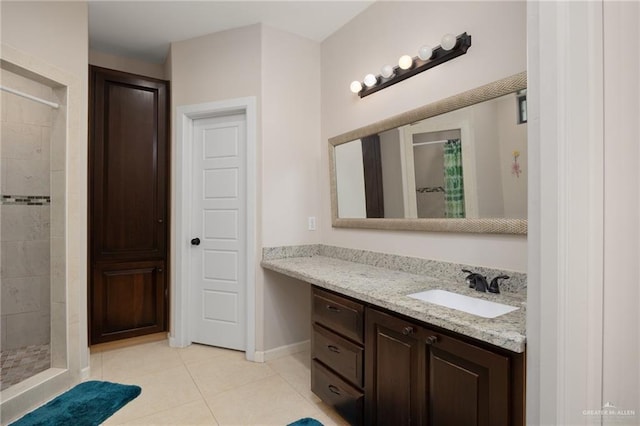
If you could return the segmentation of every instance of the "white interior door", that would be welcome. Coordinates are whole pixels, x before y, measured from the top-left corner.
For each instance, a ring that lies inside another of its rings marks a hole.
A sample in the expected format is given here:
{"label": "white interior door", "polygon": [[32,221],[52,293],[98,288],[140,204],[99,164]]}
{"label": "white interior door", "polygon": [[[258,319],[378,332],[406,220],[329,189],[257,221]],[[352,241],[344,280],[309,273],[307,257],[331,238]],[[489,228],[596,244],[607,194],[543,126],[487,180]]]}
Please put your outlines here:
{"label": "white interior door", "polygon": [[192,191],[191,244],[190,297],[190,341],[233,349],[246,350],[246,273],[247,251],[245,244],[246,222],[246,115],[236,114],[194,120],[192,136]]}

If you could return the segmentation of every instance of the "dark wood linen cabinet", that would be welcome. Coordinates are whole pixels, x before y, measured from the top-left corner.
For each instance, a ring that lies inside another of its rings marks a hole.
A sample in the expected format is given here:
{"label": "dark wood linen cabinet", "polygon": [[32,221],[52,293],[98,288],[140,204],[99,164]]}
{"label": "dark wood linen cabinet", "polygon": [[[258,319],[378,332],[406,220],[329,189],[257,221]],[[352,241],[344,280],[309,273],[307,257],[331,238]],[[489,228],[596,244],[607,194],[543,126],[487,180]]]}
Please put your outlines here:
{"label": "dark wood linen cabinet", "polygon": [[168,251],[168,182],[169,82],[99,67],[90,66],[89,110],[89,298],[90,344],[94,344],[159,332],[167,331],[168,305],[167,255]]}

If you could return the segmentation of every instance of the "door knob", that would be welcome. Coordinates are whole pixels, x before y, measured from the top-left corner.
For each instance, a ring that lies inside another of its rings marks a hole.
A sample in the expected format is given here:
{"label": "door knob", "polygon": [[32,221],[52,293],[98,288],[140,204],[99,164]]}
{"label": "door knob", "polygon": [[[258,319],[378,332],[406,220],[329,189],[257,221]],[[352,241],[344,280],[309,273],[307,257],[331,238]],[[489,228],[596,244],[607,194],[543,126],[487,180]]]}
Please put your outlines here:
{"label": "door knob", "polygon": [[196,237],[191,240],[191,245],[197,246],[200,245],[200,239]]}

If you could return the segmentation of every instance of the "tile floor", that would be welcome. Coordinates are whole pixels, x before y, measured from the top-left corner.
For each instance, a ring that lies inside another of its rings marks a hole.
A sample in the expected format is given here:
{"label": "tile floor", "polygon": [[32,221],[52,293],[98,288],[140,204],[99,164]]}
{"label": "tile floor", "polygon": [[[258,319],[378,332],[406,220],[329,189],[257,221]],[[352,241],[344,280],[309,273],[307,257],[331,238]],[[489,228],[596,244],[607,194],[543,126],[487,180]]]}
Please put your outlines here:
{"label": "tile floor", "polygon": [[51,364],[50,347],[48,343],[44,345],[33,345],[11,350],[2,350],[0,358],[0,390],[3,390],[49,368]]}
{"label": "tile floor", "polygon": [[244,353],[201,345],[195,345],[182,349],[169,347],[167,341],[162,341],[91,354],[91,379],[140,385],[143,393],[106,421],[106,425],[285,425],[303,417],[313,417],[325,425],[347,425],[330,407],[318,399],[310,390],[309,352],[303,352],[262,363],[254,363],[244,360]]}

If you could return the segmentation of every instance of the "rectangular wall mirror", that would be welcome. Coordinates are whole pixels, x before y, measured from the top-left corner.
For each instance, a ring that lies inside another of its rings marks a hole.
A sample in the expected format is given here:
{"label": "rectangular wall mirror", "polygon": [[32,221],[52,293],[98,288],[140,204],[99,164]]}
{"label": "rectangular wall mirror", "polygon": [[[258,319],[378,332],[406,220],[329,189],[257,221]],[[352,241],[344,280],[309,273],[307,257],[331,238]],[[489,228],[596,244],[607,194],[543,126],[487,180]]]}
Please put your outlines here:
{"label": "rectangular wall mirror", "polygon": [[515,75],[329,139],[329,150],[333,227],[459,232],[527,234],[527,173],[526,72]]}

